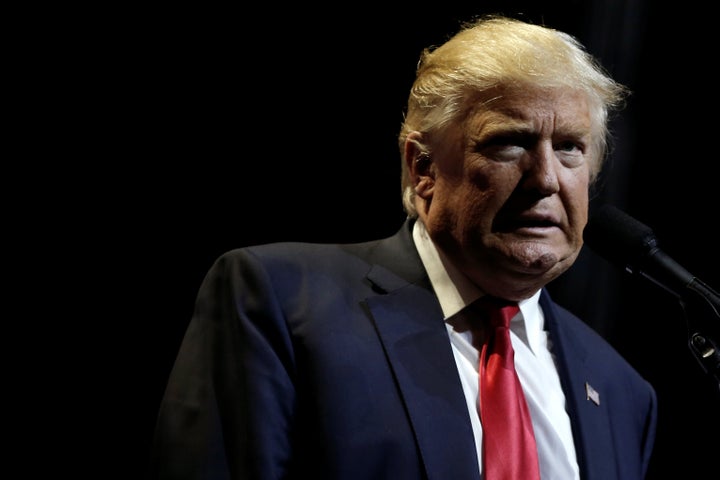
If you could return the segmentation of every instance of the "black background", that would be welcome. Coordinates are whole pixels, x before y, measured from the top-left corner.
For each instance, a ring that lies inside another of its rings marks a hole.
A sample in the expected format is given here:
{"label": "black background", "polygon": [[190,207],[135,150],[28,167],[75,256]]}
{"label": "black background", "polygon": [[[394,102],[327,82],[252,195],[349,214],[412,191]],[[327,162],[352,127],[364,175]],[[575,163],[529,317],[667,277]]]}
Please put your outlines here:
{"label": "black background", "polygon": [[[45,42],[42,74],[52,79],[37,91],[47,107],[41,121],[55,130],[53,147],[65,160],[45,167],[43,180],[59,193],[46,204],[44,230],[63,241],[37,250],[37,257],[58,256],[64,261],[53,269],[55,284],[71,291],[63,296],[63,330],[82,331],[82,348],[65,351],[88,393],[67,402],[77,414],[91,419],[83,447],[122,478],[143,478],[160,399],[204,274],[218,255],[234,247],[283,240],[331,242],[360,241],[393,234],[404,218],[400,204],[399,155],[395,140],[420,49],[444,41],[463,21],[481,13],[505,13],[564,30],[578,37],[615,77],[634,91],[623,114],[612,123],[616,144],[593,203],[613,203],[654,229],[664,251],[711,287],[720,288],[720,261],[715,234],[718,217],[716,83],[712,73],[717,56],[717,28],[708,12],[690,3],[664,5],[649,1],[562,1],[545,3],[508,1],[447,3],[432,6],[349,3],[322,6],[255,5],[251,7],[179,4],[115,7],[80,12],[55,41]],[[555,297],[606,337],[658,389],[660,416],[656,452],[648,479],[664,478],[671,468],[690,480],[716,475],[720,425],[718,388],[689,352],[683,311],[675,299],[648,281],[624,273],[585,247],[575,267],[551,285]],[[54,389],[45,392],[50,398],[69,395]],[[71,420],[63,426],[61,436],[74,428]],[[82,279],[71,282],[70,270]]]}

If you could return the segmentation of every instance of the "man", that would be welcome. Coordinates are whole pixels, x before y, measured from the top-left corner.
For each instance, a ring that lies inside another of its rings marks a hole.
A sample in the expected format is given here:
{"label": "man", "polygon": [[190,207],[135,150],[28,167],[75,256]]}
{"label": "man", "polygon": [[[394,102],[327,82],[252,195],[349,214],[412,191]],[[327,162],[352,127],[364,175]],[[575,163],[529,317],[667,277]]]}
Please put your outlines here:
{"label": "man", "polygon": [[600,172],[606,148],[608,114],[624,100],[625,87],[611,80],[572,37],[554,30],[502,17],[487,17],[468,25],[441,47],[423,52],[399,137],[402,165],[403,204],[409,217],[393,237],[359,244],[339,245],[281,243],[237,249],[219,257],[202,284],[193,317],[171,375],[158,418],[154,477],[170,479],[269,479],[292,478],[337,479],[485,479],[495,458],[484,447],[496,437],[487,429],[498,412],[479,411],[481,357],[492,336],[487,329],[480,333],[484,341],[473,344],[473,303],[486,296],[518,303],[511,325],[516,368],[531,421],[541,479],[640,480],[645,476],[654,441],[657,408],[654,390],[614,349],[580,320],[552,301],[544,286],[568,269],[578,256],[587,219],[589,187]]}

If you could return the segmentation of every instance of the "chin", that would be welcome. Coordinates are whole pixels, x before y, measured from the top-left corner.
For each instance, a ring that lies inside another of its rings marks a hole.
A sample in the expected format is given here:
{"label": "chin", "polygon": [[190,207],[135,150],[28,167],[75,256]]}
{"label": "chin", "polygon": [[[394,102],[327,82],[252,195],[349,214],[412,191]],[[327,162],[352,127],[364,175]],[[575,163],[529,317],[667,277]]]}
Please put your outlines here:
{"label": "chin", "polygon": [[563,258],[557,250],[544,243],[534,242],[522,242],[510,245],[506,253],[512,263],[518,268],[529,273],[536,273],[540,274],[555,267]]}

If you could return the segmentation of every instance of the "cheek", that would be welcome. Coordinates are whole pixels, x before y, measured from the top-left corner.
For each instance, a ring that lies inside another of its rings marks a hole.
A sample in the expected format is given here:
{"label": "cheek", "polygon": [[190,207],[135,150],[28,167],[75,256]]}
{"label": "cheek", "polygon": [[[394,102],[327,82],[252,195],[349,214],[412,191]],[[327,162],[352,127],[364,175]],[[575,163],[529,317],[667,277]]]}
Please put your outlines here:
{"label": "cheek", "polygon": [[576,236],[580,237],[581,241],[583,231],[588,219],[589,195],[588,186],[587,182],[579,179],[566,185],[563,191],[563,201],[568,219],[569,224]]}
{"label": "cheek", "polygon": [[472,209],[480,209],[494,211],[500,210],[516,190],[523,174],[516,168],[511,165],[502,165],[497,165],[491,166],[468,176],[462,187],[467,198],[467,202]]}
{"label": "cheek", "polygon": [[470,223],[476,225],[483,223],[483,218],[490,223],[495,214],[502,208],[517,186],[522,173],[511,165],[478,162],[469,164],[463,172],[454,172],[450,176],[446,170],[445,175],[437,177],[435,185],[433,201],[439,209],[452,210],[448,215],[454,218],[458,228],[463,229],[463,225]]}
{"label": "cheek", "polygon": [[505,201],[513,189],[507,188],[508,181],[500,178],[490,178],[483,176],[484,177],[466,178],[460,182],[446,185],[446,189],[445,193],[449,196],[457,211],[466,214],[470,214],[490,210],[498,209]]}

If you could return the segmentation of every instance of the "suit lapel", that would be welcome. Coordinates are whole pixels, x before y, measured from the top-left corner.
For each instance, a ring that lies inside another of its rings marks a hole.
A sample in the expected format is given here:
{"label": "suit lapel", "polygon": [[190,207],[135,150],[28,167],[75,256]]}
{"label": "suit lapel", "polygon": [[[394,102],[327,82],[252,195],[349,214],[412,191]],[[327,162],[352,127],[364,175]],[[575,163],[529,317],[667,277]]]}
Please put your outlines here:
{"label": "suit lapel", "polygon": [[[455,480],[478,479],[477,458],[469,415],[439,303],[432,292],[411,238],[412,221],[407,221],[398,233],[376,245],[366,253],[366,260],[377,265],[368,273],[368,278],[382,294],[366,300],[377,330],[407,409],[409,418],[415,432],[418,446],[430,480],[451,478]],[[572,426],[581,477],[585,480],[611,480],[618,477],[615,466],[607,461],[613,457],[612,425],[607,403],[602,400],[608,374],[602,365],[588,363],[588,353],[576,336],[573,323],[563,320],[564,313],[557,309],[544,289],[539,300],[544,313]]]}
{"label": "suit lapel", "polygon": [[607,451],[608,446],[612,446],[611,417],[607,409],[607,404],[602,401],[605,372],[602,365],[592,365],[587,362],[588,353],[577,339],[567,322],[562,326],[558,326],[560,313],[551,303],[547,294],[544,290],[540,300],[544,312],[557,363],[560,379],[566,397],[567,409],[571,421],[580,470],[580,477],[586,480],[609,480],[616,477],[614,466],[608,463],[608,458],[614,458],[613,453]]}
{"label": "suit lapel", "polygon": [[381,284],[390,293],[369,298],[367,302],[406,407],[429,479],[444,480],[450,478],[454,480],[478,479],[478,467],[473,435],[466,403],[440,307],[433,293],[425,288],[407,283],[380,267],[376,267],[368,276],[377,284]]}

